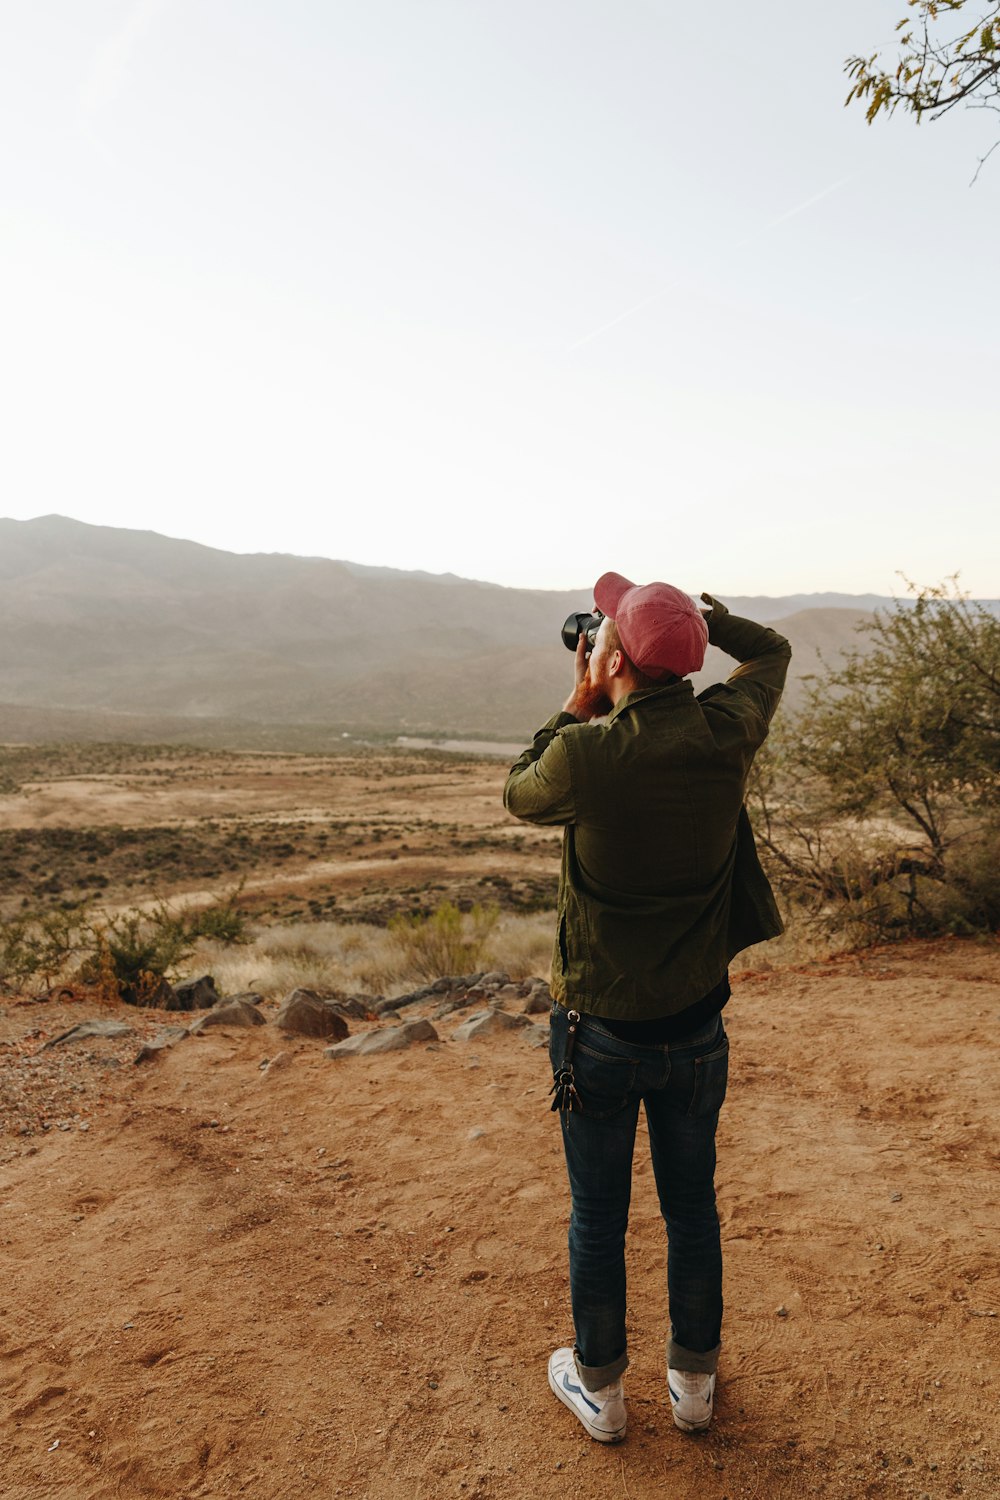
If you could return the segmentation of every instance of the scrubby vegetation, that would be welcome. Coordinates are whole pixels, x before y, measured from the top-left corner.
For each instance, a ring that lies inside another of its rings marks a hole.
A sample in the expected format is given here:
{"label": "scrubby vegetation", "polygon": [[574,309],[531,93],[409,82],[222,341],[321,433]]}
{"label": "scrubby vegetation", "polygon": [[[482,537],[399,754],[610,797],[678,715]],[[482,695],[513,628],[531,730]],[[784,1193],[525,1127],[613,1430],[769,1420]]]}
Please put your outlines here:
{"label": "scrubby vegetation", "polygon": [[812,679],[802,711],[781,717],[756,764],[750,795],[750,810],[768,872],[795,912],[828,931],[842,932],[857,946],[903,936],[995,931],[1000,921],[1000,808],[997,797],[1000,762],[1000,620],[949,583],[917,590],[861,628],[868,635],[867,649],[849,653],[838,666]]}

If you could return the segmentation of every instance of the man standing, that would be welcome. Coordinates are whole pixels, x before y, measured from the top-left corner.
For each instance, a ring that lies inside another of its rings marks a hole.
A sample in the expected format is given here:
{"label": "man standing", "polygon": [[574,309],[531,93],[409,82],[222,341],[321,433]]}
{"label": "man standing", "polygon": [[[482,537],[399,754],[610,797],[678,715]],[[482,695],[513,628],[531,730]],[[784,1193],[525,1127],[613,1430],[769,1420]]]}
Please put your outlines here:
{"label": "man standing", "polygon": [[[728,1042],[720,1013],[729,997],[728,963],[741,948],[779,934],[782,927],[743,806],[747,775],[779,701],[791,651],[777,632],[734,616],[707,594],[704,613],[680,590],[660,582],[639,586],[608,572],[595,585],[596,611],[603,617],[590,653],[582,633],[576,653],[576,684],[562,711],[549,720],[508,774],[504,806],[520,820],[565,827],[552,981],[551,1055],[572,1201],[568,1250],[575,1347],[555,1350],[548,1365],[549,1386],[599,1441],[616,1442],[625,1437],[626,1417],[621,1376],[627,1365],[625,1243],[639,1102],[645,1107],[655,1181],[668,1236],[668,1387],[675,1424],[686,1431],[702,1429],[711,1421],[722,1322],[722,1259],[714,1184],[716,1127],[727,1084]],[[686,675],[701,668],[708,641],[742,663],[727,680],[696,697]]]}

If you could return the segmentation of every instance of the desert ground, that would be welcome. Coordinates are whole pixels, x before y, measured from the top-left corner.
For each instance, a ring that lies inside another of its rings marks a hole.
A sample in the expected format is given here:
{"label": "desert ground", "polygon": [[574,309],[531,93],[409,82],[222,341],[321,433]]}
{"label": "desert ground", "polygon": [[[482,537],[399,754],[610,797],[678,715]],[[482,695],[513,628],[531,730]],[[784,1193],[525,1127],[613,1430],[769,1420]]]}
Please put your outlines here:
{"label": "desert ground", "polygon": [[[399,1013],[431,1019],[438,1037],[384,1055],[327,1057],[323,1039],[289,1035],[274,1024],[281,986],[265,987],[264,1025],[192,1034],[136,1064],[140,1045],[180,1016],[101,1001],[78,984],[0,994],[0,1494],[7,1500],[238,1496],[429,1500],[445,1496],[504,1496],[510,1500],[783,1497],[993,1497],[999,1492],[996,1048],[1000,955],[996,943],[948,940],[830,956],[790,937],[734,965],[731,1084],[720,1127],[719,1199],[725,1249],[727,1315],[714,1426],[695,1438],[673,1428],[664,1387],[665,1237],[640,1136],[630,1232],[629,1434],[619,1448],[592,1443],[545,1384],[549,1350],[571,1339],[565,1261],[567,1205],[557,1121],[548,1109],[549,1065],[535,1023],[463,1041],[464,1009],[440,1017],[432,995]],[[426,911],[443,898],[498,902],[510,924],[511,963],[494,948],[492,966],[545,977],[539,942],[554,889],[559,836],[509,824],[498,802],[503,763],[428,751],[259,756],[63,748],[8,752],[0,797],[0,900],[8,917],[26,900],[201,901],[237,887],[258,932],[322,930],[325,951],[401,911]],[[85,1019],[123,1021],[128,1033],[47,1045]],[[226,990],[247,987],[260,956],[251,947],[229,971],[211,950]],[[400,993],[388,967],[352,986]],[[353,1034],[390,1030],[392,1012],[350,1024]],[[291,978],[307,980],[308,946]]]}

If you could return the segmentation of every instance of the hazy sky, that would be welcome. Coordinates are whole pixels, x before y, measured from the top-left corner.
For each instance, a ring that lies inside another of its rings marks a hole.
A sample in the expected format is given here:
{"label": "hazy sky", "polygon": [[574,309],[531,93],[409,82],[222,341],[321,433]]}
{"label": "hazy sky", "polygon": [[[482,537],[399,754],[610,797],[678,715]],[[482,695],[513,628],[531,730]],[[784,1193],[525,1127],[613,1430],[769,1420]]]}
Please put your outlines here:
{"label": "hazy sky", "polygon": [[689,5],[643,0],[10,0],[0,10],[0,401],[0,512],[20,518],[56,511],[96,523],[152,529],[238,551],[291,551],[545,587],[587,585],[606,568],[720,593],[893,590],[900,570],[926,583],[958,570],[974,594],[1000,595],[997,362],[1000,150],[970,188],[977,161],[1000,132],[998,117],[979,111],[916,127],[907,116],[868,128],[861,109],[844,110],[844,56],[891,42],[904,0]]}

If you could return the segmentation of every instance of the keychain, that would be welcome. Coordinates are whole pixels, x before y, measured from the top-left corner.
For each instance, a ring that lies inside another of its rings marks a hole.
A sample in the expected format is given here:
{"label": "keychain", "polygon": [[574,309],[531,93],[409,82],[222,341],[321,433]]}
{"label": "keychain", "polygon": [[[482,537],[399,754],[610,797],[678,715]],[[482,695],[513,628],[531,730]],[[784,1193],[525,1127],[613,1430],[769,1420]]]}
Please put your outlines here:
{"label": "keychain", "polygon": [[580,1013],[571,1009],[567,1015],[568,1026],[564,1053],[561,1065],[555,1073],[553,1085],[550,1094],[555,1095],[551,1105],[551,1112],[568,1112],[582,1107],[574,1082],[572,1059],[578,1025],[580,1021]]}

